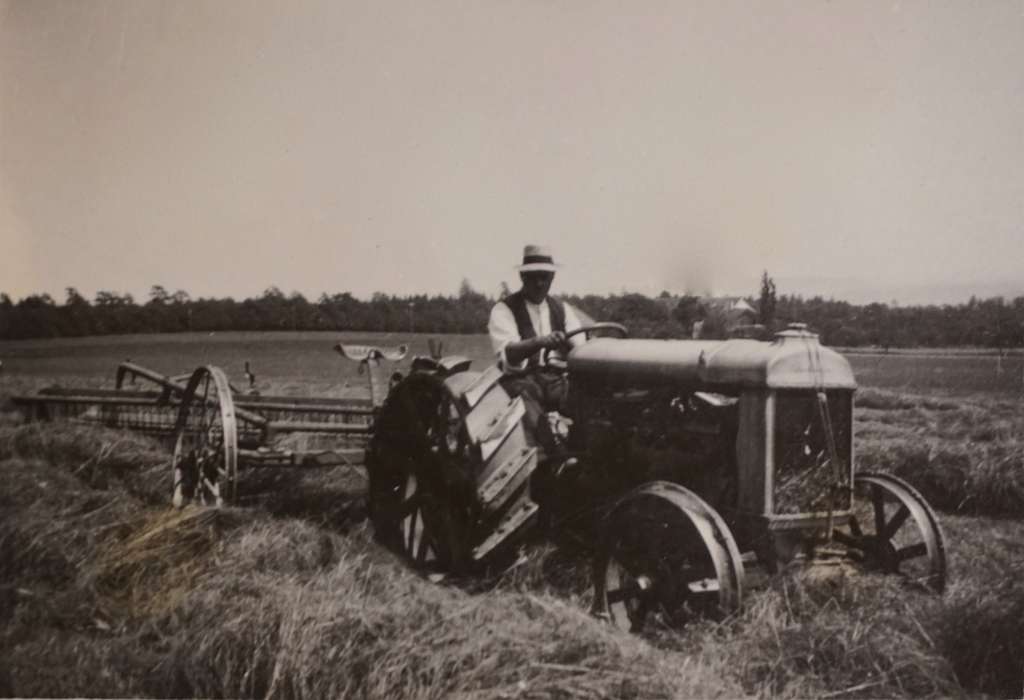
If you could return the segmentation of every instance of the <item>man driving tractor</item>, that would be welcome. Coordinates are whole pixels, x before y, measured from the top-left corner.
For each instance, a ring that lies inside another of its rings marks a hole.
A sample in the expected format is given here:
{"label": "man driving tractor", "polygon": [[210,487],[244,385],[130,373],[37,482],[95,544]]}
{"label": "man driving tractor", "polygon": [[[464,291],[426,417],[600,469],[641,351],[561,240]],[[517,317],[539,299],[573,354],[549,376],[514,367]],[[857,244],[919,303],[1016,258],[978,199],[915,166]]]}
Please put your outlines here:
{"label": "man driving tractor", "polygon": [[564,369],[556,365],[559,354],[585,342],[582,334],[567,339],[565,335],[582,327],[578,312],[571,306],[548,295],[557,269],[548,247],[528,245],[524,248],[522,264],[517,267],[522,284],[519,290],[495,304],[489,318],[488,331],[498,364],[505,374],[501,384],[510,395],[522,397],[526,413],[523,422],[529,439],[544,450],[548,458],[559,459],[564,456],[545,416],[550,411],[566,412],[568,386]]}

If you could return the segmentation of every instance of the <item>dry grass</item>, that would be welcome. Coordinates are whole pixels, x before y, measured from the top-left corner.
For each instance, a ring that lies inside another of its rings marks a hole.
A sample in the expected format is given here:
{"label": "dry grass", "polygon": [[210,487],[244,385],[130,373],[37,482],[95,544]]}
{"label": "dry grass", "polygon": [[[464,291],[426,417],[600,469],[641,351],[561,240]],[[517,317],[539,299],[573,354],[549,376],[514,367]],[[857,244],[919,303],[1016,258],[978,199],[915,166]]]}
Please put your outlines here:
{"label": "dry grass", "polygon": [[[642,638],[617,632],[590,616],[587,552],[544,544],[531,548],[526,563],[472,589],[426,583],[373,543],[358,503],[363,483],[359,474],[343,467],[286,484],[269,475],[248,486],[270,492],[245,510],[166,509],[166,453],[146,440],[100,430],[55,425],[0,430],[0,474],[8,486],[0,494],[0,694],[63,696],[482,697],[933,697],[985,693],[1008,697],[1019,694],[1024,638],[1024,587],[1015,580],[1024,564],[1024,522],[944,516],[955,583],[943,598],[908,591],[890,579],[791,570],[750,594],[741,613],[723,622],[695,624],[681,631],[655,630]],[[887,410],[912,416],[904,430],[946,430],[978,419],[964,409],[932,408],[903,397],[911,405]],[[1015,413],[992,411],[1012,429]],[[972,488],[982,494],[980,475]],[[970,476],[973,464],[958,465]]]}
{"label": "dry grass", "polygon": [[1024,403],[985,396],[964,397],[954,400],[869,389],[858,393],[855,417],[856,441],[859,469],[891,472],[906,479],[916,486],[935,507],[952,512],[1018,517],[1024,514]]}
{"label": "dry grass", "polygon": [[919,599],[890,580],[874,577],[837,575],[822,581],[813,571],[803,570],[774,579],[768,589],[759,592],[736,619],[703,633],[689,632],[692,643],[730,658],[749,687],[767,695],[792,694],[802,697],[946,697],[960,690],[949,662],[934,645],[920,622],[920,608],[934,601]]}

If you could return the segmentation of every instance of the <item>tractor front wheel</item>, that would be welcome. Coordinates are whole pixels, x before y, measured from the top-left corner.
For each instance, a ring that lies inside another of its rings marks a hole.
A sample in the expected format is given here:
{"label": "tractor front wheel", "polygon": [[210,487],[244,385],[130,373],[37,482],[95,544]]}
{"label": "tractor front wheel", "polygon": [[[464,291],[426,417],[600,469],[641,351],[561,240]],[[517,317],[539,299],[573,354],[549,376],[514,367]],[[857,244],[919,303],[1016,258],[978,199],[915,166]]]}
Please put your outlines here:
{"label": "tractor front wheel", "polygon": [[735,610],[741,602],[744,571],[741,557],[728,527],[717,513],[696,495],[684,488],[668,482],[655,482],[639,487],[619,501],[606,518],[602,546],[596,558],[594,572],[595,612],[625,631],[637,632],[652,624],[676,628],[697,617],[713,617]]}
{"label": "tractor front wheel", "polygon": [[935,514],[921,494],[903,480],[888,474],[861,473],[855,476],[853,509],[847,521],[833,531],[833,537],[839,543],[847,547],[849,557],[867,570],[902,576],[908,583],[941,593],[945,589],[947,574],[944,538]]}

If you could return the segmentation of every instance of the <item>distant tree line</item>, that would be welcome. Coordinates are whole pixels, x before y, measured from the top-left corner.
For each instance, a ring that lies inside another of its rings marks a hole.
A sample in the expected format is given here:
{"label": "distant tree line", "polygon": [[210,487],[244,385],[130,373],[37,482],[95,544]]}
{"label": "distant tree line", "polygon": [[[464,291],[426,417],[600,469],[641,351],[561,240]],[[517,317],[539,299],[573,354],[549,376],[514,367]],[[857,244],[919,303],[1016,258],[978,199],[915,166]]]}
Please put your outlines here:
{"label": "distant tree line", "polygon": [[[457,294],[397,296],[379,293],[363,301],[346,292],[322,295],[314,302],[297,293],[286,294],[272,285],[259,296],[242,300],[206,298],[193,299],[184,291],[171,292],[161,286],[152,287],[145,302],[138,302],[130,295],[100,290],[91,302],[69,287],[61,304],[47,294],[32,295],[15,302],[6,294],[0,294],[0,338],[11,339],[117,334],[216,331],[329,330],[431,333],[483,333],[494,299],[475,290],[464,280]],[[805,298],[798,295],[777,295],[773,280],[764,273],[759,296],[747,297],[766,333],[799,320],[821,335],[824,344],[840,346],[929,347],[978,346],[1001,348],[1024,347],[1024,297],[976,299],[957,305],[900,306],[877,303],[861,305],[819,297]],[[596,320],[616,321],[627,326],[634,337],[689,338],[695,321],[704,321],[704,337],[725,337],[727,324],[720,308],[700,296],[663,293],[655,298],[636,293],[562,297]]]}

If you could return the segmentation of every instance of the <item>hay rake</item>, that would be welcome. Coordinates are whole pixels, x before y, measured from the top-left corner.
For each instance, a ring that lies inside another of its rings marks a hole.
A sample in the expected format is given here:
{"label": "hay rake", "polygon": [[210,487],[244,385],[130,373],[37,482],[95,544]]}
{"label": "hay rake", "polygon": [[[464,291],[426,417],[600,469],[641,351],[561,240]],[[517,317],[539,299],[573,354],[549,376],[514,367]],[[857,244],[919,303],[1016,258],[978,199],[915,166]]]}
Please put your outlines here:
{"label": "hay rake", "polygon": [[[168,376],[130,361],[121,362],[116,371],[115,389],[47,388],[32,396],[17,396],[12,399],[27,422],[61,420],[135,431],[151,435],[173,447],[174,504],[179,507],[190,501],[216,506],[235,501],[240,468],[275,467],[310,468],[362,463],[376,412],[390,383],[401,375],[384,376],[388,364],[404,359],[408,347],[383,348],[339,344],[334,347],[342,357],[358,363],[367,380],[367,397],[338,398],[259,395],[255,390],[255,378],[247,361],[244,369],[250,385],[245,391],[230,383],[221,367],[206,364],[185,375]],[[423,368],[437,362],[432,358],[416,358],[413,363]]]}

